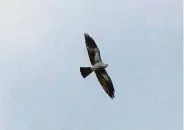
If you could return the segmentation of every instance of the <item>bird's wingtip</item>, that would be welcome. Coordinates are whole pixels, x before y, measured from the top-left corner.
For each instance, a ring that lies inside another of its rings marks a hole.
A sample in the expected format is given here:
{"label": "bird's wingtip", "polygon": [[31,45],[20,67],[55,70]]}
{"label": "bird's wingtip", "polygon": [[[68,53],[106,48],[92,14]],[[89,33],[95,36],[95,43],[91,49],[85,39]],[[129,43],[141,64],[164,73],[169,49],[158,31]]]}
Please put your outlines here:
{"label": "bird's wingtip", "polygon": [[109,97],[113,100],[115,98],[114,94]]}
{"label": "bird's wingtip", "polygon": [[83,34],[85,35],[83,36],[89,36],[87,32]]}

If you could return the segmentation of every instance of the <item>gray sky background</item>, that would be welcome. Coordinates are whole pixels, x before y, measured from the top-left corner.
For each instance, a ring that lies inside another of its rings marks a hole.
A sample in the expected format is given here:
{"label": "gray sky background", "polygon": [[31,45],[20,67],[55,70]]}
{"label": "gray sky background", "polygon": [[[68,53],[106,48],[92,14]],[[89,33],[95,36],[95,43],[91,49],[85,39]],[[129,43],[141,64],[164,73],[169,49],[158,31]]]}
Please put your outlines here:
{"label": "gray sky background", "polygon": [[[182,130],[182,6],[181,1],[177,0],[115,0],[80,0],[76,1],[68,0],[20,0],[14,1],[12,0],[0,1],[0,91],[0,130]],[[94,74],[91,74],[87,79],[83,79],[79,71],[79,66],[89,66],[90,64],[84,42],[84,32],[88,32],[95,40],[100,48],[103,61],[109,64],[107,70],[112,79],[115,89],[115,99],[112,100],[108,97],[100,86]]]}

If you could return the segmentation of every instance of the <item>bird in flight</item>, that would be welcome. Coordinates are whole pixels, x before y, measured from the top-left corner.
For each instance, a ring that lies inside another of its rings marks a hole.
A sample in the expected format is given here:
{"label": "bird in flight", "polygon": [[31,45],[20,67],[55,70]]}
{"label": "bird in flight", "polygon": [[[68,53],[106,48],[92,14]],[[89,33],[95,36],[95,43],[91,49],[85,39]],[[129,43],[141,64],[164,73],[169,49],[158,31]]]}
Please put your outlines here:
{"label": "bird in flight", "polygon": [[91,66],[89,67],[80,67],[80,71],[83,78],[85,78],[89,75],[94,71],[96,75],[99,82],[103,88],[104,90],[112,100],[114,97],[115,90],[114,89],[113,84],[110,77],[109,76],[105,69],[106,67],[107,69],[108,64],[104,64],[102,61],[100,54],[100,49],[99,51],[98,47],[92,37],[91,37],[86,33],[84,33],[85,41],[88,54],[91,64]]}

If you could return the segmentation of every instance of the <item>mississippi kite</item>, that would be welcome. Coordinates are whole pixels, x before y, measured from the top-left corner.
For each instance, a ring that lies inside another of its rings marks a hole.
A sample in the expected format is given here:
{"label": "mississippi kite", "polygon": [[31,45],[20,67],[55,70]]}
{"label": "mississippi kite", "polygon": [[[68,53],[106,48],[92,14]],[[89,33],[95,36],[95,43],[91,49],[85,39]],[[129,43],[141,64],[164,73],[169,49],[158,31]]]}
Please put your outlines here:
{"label": "mississippi kite", "polygon": [[89,58],[92,66],[90,67],[80,67],[80,71],[82,76],[84,77],[82,78],[85,78],[94,71],[96,75],[99,82],[103,88],[106,93],[107,93],[112,100],[114,97],[115,90],[114,89],[113,84],[110,77],[109,76],[105,69],[108,65],[109,64],[104,64],[102,61],[100,54],[100,49],[99,51],[98,47],[92,37],[91,37],[86,33],[84,34],[85,40],[85,41]]}

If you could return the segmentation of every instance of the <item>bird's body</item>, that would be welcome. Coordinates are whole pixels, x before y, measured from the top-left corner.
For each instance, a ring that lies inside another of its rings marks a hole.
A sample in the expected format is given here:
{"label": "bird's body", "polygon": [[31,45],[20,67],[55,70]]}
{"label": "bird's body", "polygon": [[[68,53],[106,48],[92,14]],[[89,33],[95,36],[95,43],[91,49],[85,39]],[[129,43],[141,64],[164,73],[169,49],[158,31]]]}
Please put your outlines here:
{"label": "bird's body", "polygon": [[110,97],[111,98],[113,99],[114,97],[114,92],[115,92],[111,79],[107,73],[105,69],[106,68],[108,67],[108,64],[104,64],[102,61],[100,54],[100,52],[95,42],[92,37],[91,37],[87,34],[83,34],[85,35],[85,39],[87,50],[90,60],[90,61],[92,65],[91,67],[80,67],[80,71],[82,76],[84,77],[82,78],[85,78],[94,71],[96,75],[99,82],[105,91]]}
{"label": "bird's body", "polygon": [[91,68],[93,71],[104,68],[104,69],[109,65],[102,63],[104,62],[99,61],[101,62],[98,62],[92,66],[91,67]]}

